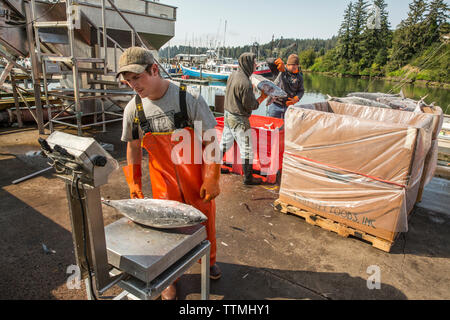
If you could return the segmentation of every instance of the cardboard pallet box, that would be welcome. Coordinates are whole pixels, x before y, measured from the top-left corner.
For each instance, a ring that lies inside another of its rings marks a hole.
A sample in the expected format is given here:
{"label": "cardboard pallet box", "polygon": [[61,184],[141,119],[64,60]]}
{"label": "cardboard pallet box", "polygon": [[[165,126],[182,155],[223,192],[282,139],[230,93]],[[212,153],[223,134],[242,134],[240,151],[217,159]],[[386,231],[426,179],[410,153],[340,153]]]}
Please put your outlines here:
{"label": "cardboard pallet box", "polygon": [[285,127],[285,149],[279,201],[316,214],[388,241],[393,241],[399,232],[406,232],[408,227],[408,216],[416,201],[421,182],[425,159],[431,146],[433,117],[429,115],[395,110],[344,104],[336,102],[325,102],[310,106],[289,108],[286,114]]}
{"label": "cardboard pallet box", "polygon": [[443,125],[444,117],[443,110],[439,107],[424,107],[423,109],[424,113],[432,115],[433,119],[431,145],[430,150],[425,158],[424,171],[420,185],[418,199],[417,197],[417,202],[421,202],[422,194],[423,190],[427,184],[431,181],[434,176],[437,167],[438,153],[438,137]]}
{"label": "cardboard pallet box", "polygon": [[331,101],[325,103],[328,104],[328,111],[340,114],[347,114],[359,117],[381,121],[386,121],[392,123],[401,123],[409,125],[416,125],[420,122],[432,120],[431,127],[426,129],[427,135],[424,139],[430,142],[430,147],[425,159],[423,172],[419,188],[419,194],[416,202],[420,202],[424,187],[430,182],[434,175],[437,166],[438,148],[438,136],[443,124],[443,110],[439,107],[423,107],[423,113],[410,112],[398,110],[376,108],[350,104],[345,104]]}

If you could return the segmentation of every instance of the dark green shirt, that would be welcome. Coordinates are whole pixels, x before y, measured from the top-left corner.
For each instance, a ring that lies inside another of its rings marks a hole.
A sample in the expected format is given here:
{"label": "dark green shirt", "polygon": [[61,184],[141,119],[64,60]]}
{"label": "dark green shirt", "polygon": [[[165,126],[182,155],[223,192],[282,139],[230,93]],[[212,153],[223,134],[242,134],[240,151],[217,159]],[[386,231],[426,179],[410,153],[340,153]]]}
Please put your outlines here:
{"label": "dark green shirt", "polygon": [[258,109],[259,104],[254,94],[252,84],[249,78],[253,72],[255,57],[255,55],[251,53],[243,53],[239,59],[239,69],[230,76],[227,82],[224,105],[225,110],[235,115],[238,115],[250,117],[252,111]]}

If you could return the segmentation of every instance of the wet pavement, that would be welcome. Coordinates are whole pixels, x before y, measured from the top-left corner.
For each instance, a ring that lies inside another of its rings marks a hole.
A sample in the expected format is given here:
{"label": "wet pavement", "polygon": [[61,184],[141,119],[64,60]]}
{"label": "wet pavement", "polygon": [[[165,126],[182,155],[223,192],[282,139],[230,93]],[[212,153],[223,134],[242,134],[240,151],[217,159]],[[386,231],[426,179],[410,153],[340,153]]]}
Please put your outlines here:
{"label": "wet pavement", "polygon": [[[221,179],[222,194],[217,198],[217,261],[223,272],[222,279],[211,282],[211,299],[220,299],[450,299],[450,242],[449,187],[448,180],[435,178],[425,191],[422,202],[410,216],[408,233],[401,235],[389,253],[385,253],[358,239],[340,237],[336,234],[310,225],[300,218],[273,211],[273,201],[277,199],[278,187],[272,186],[243,187],[241,176],[225,175]],[[70,223],[64,183],[49,172],[16,185],[12,181],[47,167],[45,159],[26,156],[27,152],[39,149],[37,131],[33,129],[18,131],[10,128],[0,131],[0,256],[0,299],[86,299],[84,284],[78,289],[67,289],[68,267],[75,263]],[[178,282],[179,299],[200,299],[200,265],[195,265]],[[98,141],[114,144],[114,150],[111,154],[123,165],[125,164],[125,144],[120,142],[120,125],[110,125],[107,133],[90,132]],[[112,199],[128,198],[128,188],[121,171],[116,171],[111,176],[108,184],[100,188],[102,197]],[[374,265],[381,273],[381,289],[368,290],[367,283]],[[111,208],[103,207],[105,225],[122,217]],[[144,166],[144,194],[151,194],[146,166]],[[119,290],[113,289],[107,294],[117,294]]]}

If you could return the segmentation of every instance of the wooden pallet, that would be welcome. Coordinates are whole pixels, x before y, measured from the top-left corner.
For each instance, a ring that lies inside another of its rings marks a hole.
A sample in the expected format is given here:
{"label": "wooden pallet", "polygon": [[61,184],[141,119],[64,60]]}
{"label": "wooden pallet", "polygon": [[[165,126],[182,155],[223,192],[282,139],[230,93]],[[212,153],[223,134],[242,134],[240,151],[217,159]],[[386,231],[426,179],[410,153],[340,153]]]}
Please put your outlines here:
{"label": "wooden pallet", "polygon": [[291,205],[285,203],[277,199],[274,203],[274,208],[285,214],[292,214],[304,218],[307,223],[316,226],[320,227],[323,229],[334,232],[341,236],[346,238],[350,236],[369,242],[373,245],[372,246],[385,252],[390,252],[391,248],[394,243],[377,237],[355,229],[313,213],[303,210]]}

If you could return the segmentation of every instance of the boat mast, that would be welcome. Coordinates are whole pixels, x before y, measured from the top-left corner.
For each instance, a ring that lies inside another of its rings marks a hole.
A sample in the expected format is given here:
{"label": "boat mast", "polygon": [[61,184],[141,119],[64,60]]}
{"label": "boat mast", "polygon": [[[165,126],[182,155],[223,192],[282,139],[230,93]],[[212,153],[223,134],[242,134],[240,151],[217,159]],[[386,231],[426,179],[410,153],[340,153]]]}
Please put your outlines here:
{"label": "boat mast", "polygon": [[216,43],[215,50],[217,51],[216,54],[216,59],[219,59],[220,57],[220,39],[219,41],[220,33],[221,20],[220,18],[219,26],[217,32]]}
{"label": "boat mast", "polygon": [[168,63],[170,66],[170,40],[168,43]]}
{"label": "boat mast", "polygon": [[225,20],[224,36],[223,45],[224,50],[223,48],[224,57],[226,55],[225,52],[225,44],[226,34],[227,24],[227,20]]}
{"label": "boat mast", "polygon": [[274,56],[273,55],[273,49],[274,39],[274,35],[273,33],[272,38],[271,44],[270,57]]}

